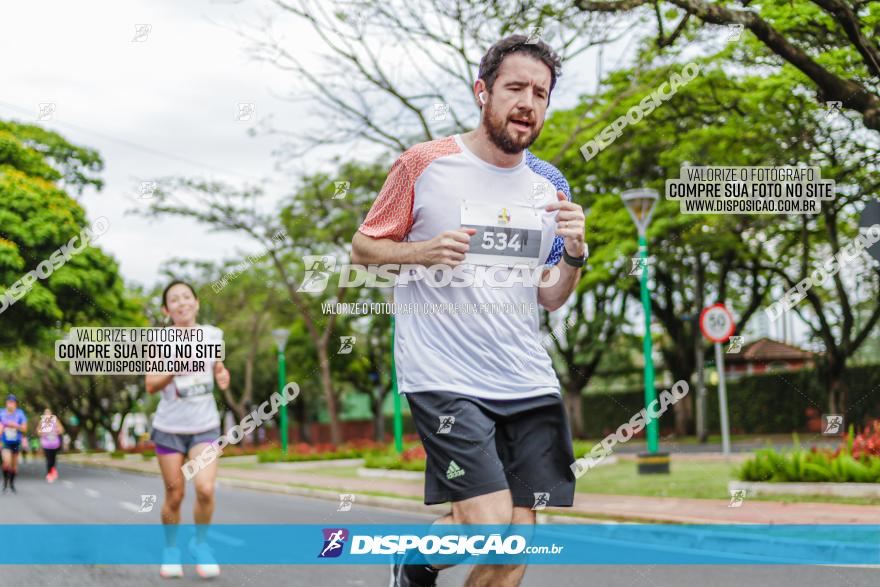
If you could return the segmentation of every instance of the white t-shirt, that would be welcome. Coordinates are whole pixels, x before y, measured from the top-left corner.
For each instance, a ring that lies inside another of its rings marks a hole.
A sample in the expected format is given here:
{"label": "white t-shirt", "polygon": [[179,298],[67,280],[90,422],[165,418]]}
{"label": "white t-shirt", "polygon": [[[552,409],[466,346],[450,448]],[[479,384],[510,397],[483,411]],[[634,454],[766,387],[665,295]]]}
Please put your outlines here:
{"label": "white t-shirt", "polygon": [[[488,399],[513,399],[559,393],[559,385],[549,355],[540,343],[538,289],[530,283],[501,288],[479,287],[428,287],[423,279],[394,287],[395,304],[460,304],[480,308],[480,304],[510,304],[508,308],[529,308],[523,313],[398,313],[395,318],[395,359],[399,392],[450,391]],[[447,230],[455,230],[475,217],[472,210],[479,209],[486,224],[516,225],[518,220],[528,220],[534,229],[528,237],[531,261],[538,266],[555,265],[561,257],[563,240],[556,235],[556,212],[546,212],[543,207],[557,200],[557,189],[571,199],[567,182],[557,169],[526,151],[521,162],[513,168],[494,167],[471,152],[458,135],[413,146],[401,155],[394,164],[379,195],[359,230],[367,236],[414,242],[428,240]],[[496,269],[496,281],[502,281],[510,269]],[[471,252],[475,252],[476,236],[471,237]]]}
{"label": "white t-shirt", "polygon": [[[207,431],[220,426],[220,419],[213,394],[214,384],[214,361],[206,361],[206,367],[204,371],[183,376],[175,376],[171,383],[161,390],[161,398],[152,423],[153,428],[164,432],[182,434],[194,434]],[[205,341],[222,341],[223,333],[221,329],[208,325],[198,325],[194,328],[203,328]]]}

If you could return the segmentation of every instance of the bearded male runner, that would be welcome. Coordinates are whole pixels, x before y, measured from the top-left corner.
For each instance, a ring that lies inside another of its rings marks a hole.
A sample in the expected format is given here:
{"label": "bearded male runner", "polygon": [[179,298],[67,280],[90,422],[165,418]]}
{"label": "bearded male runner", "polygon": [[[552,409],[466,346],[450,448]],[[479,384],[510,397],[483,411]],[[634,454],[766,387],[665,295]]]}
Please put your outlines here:
{"label": "bearded male runner", "polygon": [[[549,355],[540,343],[538,303],[550,312],[560,308],[572,293],[586,259],[583,210],[571,200],[568,184],[560,171],[526,150],[540,135],[551,93],[561,70],[560,58],[546,43],[515,34],[494,44],[483,57],[472,93],[482,115],[477,130],[420,144],[408,149],[394,162],[383,188],[353,239],[352,263],[458,267],[465,263],[471,272],[490,267],[497,288],[478,283],[465,287],[437,284],[433,274],[394,288],[394,302],[412,307],[464,304],[483,309],[478,313],[406,313],[396,316],[395,351],[399,391],[406,396],[426,453],[425,504],[452,502],[452,512],[436,522],[442,524],[535,524],[535,506],[572,506],[575,484],[571,438],[559,388]],[[525,564],[475,565],[465,585],[517,586],[524,575]],[[400,561],[393,566],[391,586],[434,586],[439,568]],[[547,283],[538,283],[514,277],[525,266]]]}

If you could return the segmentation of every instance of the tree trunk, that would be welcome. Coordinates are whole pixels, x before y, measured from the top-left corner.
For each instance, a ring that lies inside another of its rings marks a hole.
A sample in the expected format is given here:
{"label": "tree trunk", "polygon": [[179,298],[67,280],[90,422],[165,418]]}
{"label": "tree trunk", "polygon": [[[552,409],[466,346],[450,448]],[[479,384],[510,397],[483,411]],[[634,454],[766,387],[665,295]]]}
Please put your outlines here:
{"label": "tree trunk", "polygon": [[380,442],[384,441],[385,433],[385,422],[383,410],[384,400],[385,394],[380,394],[379,398],[374,398],[373,405],[373,437],[375,441]]}
{"label": "tree trunk", "polygon": [[684,437],[689,433],[690,425],[693,419],[694,403],[692,394],[688,393],[684,398],[676,403],[673,409],[675,417],[675,432],[677,437]]}
{"label": "tree trunk", "polygon": [[829,413],[834,414],[845,414],[847,403],[847,387],[843,378],[843,374],[845,370],[845,360],[839,358],[832,355],[828,357],[828,405]]}
{"label": "tree trunk", "polygon": [[65,431],[69,438],[68,450],[74,450],[76,441],[79,435],[81,428],[80,426],[72,426],[68,427],[65,427]]}
{"label": "tree trunk", "polygon": [[[693,420],[694,404],[694,394],[689,392],[684,398],[673,405],[674,423],[674,429],[676,437],[685,437],[691,430],[691,424]],[[686,382],[690,381],[693,371],[687,361],[677,353],[672,364],[670,369],[676,382],[682,380]],[[681,348],[687,348],[684,344]]]}
{"label": "tree trunk", "polygon": [[[242,404],[240,411],[237,406],[233,406],[231,410],[236,423],[239,423],[256,407],[249,402]],[[261,427],[257,427],[251,434],[244,436],[241,442],[243,446],[249,445],[253,446],[257,444],[257,437],[256,430]]]}
{"label": "tree trunk", "polygon": [[[686,396],[672,406],[672,412],[675,419],[675,437],[682,438],[686,436],[691,432],[691,426],[693,422],[694,408],[694,394],[689,392]],[[693,366],[689,359],[694,358],[689,354],[693,347],[686,344],[681,344],[682,352],[666,355],[670,360],[669,369],[672,373],[672,378],[676,381],[690,381],[694,371]]]}
{"label": "tree trunk", "polygon": [[98,448],[97,435],[97,429],[88,427],[86,429],[86,439],[89,449],[94,450]]}
{"label": "tree trunk", "polygon": [[568,417],[571,433],[573,438],[584,438],[582,402],[582,396],[580,389],[574,390],[566,388],[564,396],[564,403]]}
{"label": "tree trunk", "polygon": [[338,415],[338,406],[336,397],[333,388],[332,379],[329,366],[329,358],[327,354],[327,348],[325,344],[318,349],[320,364],[321,379],[323,392],[327,407],[328,415],[330,421],[331,443],[339,446],[342,442],[342,438]]}
{"label": "tree trunk", "polygon": [[[252,401],[253,397],[253,377],[254,365],[258,347],[258,338],[261,333],[262,329],[260,325],[264,314],[259,314],[255,323],[251,335],[251,342],[245,363],[245,382],[240,405],[244,407],[243,413],[239,414],[239,410],[234,410],[239,422],[243,419],[247,413],[253,409]],[[254,434],[250,439],[245,439],[246,444],[248,442],[252,445],[257,445],[257,438]]]}
{"label": "tree trunk", "polygon": [[120,441],[120,434],[124,426],[126,416],[129,414],[129,410],[120,413],[120,418],[119,425],[115,428],[111,428],[111,435],[113,438],[116,446],[116,450],[121,450],[124,443]]}
{"label": "tree trunk", "polygon": [[300,440],[305,443],[310,443],[312,442],[307,415],[307,406],[301,393],[299,399],[301,401],[294,402],[294,406],[295,418],[299,428],[299,432]]}

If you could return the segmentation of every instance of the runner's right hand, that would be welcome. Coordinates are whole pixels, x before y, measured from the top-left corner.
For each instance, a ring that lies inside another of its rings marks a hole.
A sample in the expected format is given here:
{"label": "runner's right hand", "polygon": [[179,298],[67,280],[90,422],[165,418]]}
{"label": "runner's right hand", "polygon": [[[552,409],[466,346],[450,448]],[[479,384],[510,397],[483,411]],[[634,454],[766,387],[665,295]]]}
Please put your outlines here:
{"label": "runner's right hand", "polygon": [[475,229],[462,227],[457,230],[444,231],[435,237],[423,243],[422,262],[425,266],[440,265],[446,265],[452,267],[459,265],[465,259],[465,254],[469,249],[469,239],[476,233]]}

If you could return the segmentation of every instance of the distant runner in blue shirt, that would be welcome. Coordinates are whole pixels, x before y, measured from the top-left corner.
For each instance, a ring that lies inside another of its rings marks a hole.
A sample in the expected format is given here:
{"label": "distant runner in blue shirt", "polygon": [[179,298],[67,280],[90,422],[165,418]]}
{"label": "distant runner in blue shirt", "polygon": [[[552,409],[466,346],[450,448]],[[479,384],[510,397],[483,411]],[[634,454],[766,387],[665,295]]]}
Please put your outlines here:
{"label": "distant runner in blue shirt", "polygon": [[2,464],[4,480],[3,493],[5,493],[10,489],[15,493],[14,481],[17,471],[19,453],[21,449],[22,440],[27,429],[27,419],[23,411],[17,407],[17,397],[13,394],[9,394],[6,399],[6,409],[0,412],[0,438],[2,438]]}

